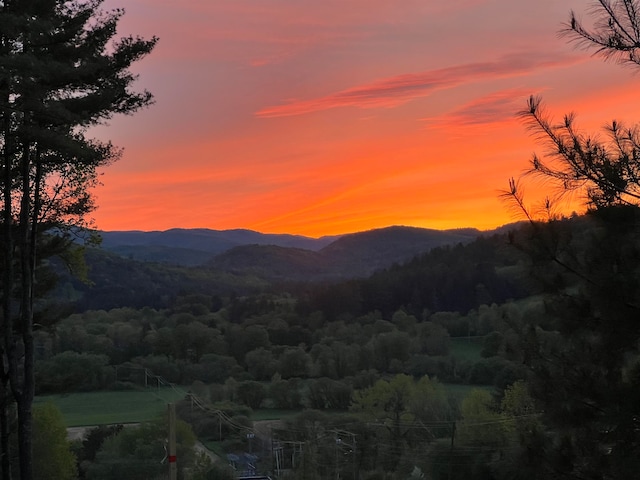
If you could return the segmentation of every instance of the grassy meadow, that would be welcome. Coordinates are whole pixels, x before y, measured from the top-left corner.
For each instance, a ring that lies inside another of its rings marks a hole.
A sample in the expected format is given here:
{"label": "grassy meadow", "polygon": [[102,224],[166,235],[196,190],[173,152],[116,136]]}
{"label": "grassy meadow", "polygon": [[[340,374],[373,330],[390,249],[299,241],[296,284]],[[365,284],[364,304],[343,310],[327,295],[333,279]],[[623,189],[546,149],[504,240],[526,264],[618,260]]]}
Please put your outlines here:
{"label": "grassy meadow", "polygon": [[[119,391],[86,392],[57,395],[36,396],[35,404],[51,402],[60,409],[67,427],[92,426],[114,424],[139,423],[153,420],[166,411],[168,403],[175,402],[183,398],[185,393],[179,389],[166,388],[156,389]],[[252,416],[253,421],[264,421],[277,420],[295,415],[299,411],[291,410],[267,409],[255,410]],[[473,388],[492,389],[488,386],[480,386],[449,384],[444,385],[460,402]]]}
{"label": "grassy meadow", "polygon": [[184,397],[185,392],[167,387],[158,389],[152,388],[140,390],[87,392],[68,394],[40,396],[36,397],[35,403],[51,402],[59,408],[68,427],[124,423],[135,423],[149,421],[155,419],[167,409],[167,404],[178,400]]}

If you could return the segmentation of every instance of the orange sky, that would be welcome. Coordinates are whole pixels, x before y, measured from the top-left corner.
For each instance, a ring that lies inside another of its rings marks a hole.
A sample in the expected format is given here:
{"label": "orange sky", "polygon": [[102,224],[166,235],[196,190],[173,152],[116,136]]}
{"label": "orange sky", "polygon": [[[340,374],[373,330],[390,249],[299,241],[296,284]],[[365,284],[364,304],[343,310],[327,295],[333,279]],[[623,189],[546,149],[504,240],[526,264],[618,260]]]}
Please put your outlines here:
{"label": "orange sky", "polygon": [[[105,8],[126,7],[120,33],[161,37],[157,49],[134,68],[141,75],[137,85],[153,91],[157,104],[133,116],[117,118],[95,131],[96,138],[109,139],[126,150],[122,159],[104,171],[103,184],[96,192],[98,208],[93,217],[101,230],[162,230],[176,227],[247,228],[269,233],[292,233],[313,236],[344,233],[392,225],[411,225],[438,229],[461,227],[492,228],[514,220],[511,212],[497,197],[510,177],[520,175],[533,151],[544,153],[515,116],[531,94],[542,94],[549,111],[559,117],[570,110],[578,113],[578,125],[593,132],[612,118],[635,123],[640,90],[634,72],[574,49],[556,35],[571,9],[587,13],[591,0],[451,0],[447,2],[413,0],[105,0]],[[529,199],[535,200],[535,189],[528,189]]]}

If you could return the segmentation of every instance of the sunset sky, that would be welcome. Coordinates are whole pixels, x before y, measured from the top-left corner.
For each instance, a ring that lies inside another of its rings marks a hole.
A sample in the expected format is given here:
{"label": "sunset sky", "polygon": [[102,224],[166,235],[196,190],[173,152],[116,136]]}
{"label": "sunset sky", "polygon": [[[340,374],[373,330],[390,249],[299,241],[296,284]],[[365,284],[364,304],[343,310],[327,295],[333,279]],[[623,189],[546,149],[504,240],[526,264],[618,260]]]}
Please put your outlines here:
{"label": "sunset sky", "polygon": [[[631,69],[607,62],[569,44],[557,34],[572,8],[588,23],[589,0],[180,0],[105,0],[105,8],[125,7],[119,33],[161,37],[155,51],[134,67],[140,78],[136,87],[152,90],[157,103],[132,117],[118,117],[95,131],[95,137],[111,140],[126,150],[122,159],[104,171],[103,184],[96,192],[98,208],[93,217],[101,230],[162,230],[176,227],[247,228],[267,233],[290,233],[315,236],[353,232],[392,225],[408,225],[440,229],[462,227],[492,228],[515,220],[498,196],[510,177],[520,175],[534,151],[544,153],[516,116],[530,94],[542,95],[550,113],[557,117],[572,110],[578,114],[578,125],[593,133],[613,118],[629,123],[640,121],[640,77]],[[532,203],[536,197],[535,184],[526,191]]]}

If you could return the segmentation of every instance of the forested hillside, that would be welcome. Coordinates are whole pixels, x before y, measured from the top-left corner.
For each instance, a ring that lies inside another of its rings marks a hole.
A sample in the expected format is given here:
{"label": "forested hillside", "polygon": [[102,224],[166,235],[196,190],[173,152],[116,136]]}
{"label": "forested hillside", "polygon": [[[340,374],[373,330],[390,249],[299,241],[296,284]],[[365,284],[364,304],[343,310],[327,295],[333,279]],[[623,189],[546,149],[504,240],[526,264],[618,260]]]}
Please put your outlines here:
{"label": "forested hillside", "polygon": [[[374,270],[398,261],[403,261],[437,246],[470,241],[482,233],[474,229],[461,229],[441,231],[421,228],[396,226],[339,236],[325,236],[318,239],[293,235],[264,234],[248,230],[175,229],[157,232],[126,231],[125,232],[101,232],[101,247],[106,250],[131,259],[164,263],[172,265],[195,266],[209,264],[227,267],[231,264],[237,269],[251,269],[257,256],[261,258],[261,266],[273,267],[268,261],[269,247],[279,247],[293,251],[317,252],[317,260],[327,264],[321,275],[343,276],[351,267],[356,269],[349,275],[354,276],[370,274]],[[289,268],[290,274],[296,274],[295,256]],[[285,258],[277,258],[286,264],[290,262]],[[258,249],[257,255],[251,252]],[[267,269],[263,274],[270,275]]]}
{"label": "forested hillside", "polygon": [[[108,365],[141,360],[174,366],[171,374],[156,365],[152,370],[174,382],[225,380],[208,367],[205,379],[189,373],[204,357],[248,373],[247,354],[265,353],[255,365],[265,371],[248,375],[255,380],[268,380],[277,370],[284,378],[316,376],[323,372],[313,372],[310,354],[335,340],[350,350],[351,364],[347,369],[350,374],[368,370],[387,371],[393,360],[399,360],[395,368],[404,371],[417,360],[413,353],[427,357],[431,348],[447,359],[449,337],[482,337],[495,329],[494,321],[509,304],[531,293],[521,281],[524,271],[522,255],[509,244],[508,236],[504,234],[480,238],[470,243],[436,248],[403,264],[378,271],[370,277],[336,282],[302,282],[268,283],[253,276],[237,276],[208,268],[181,268],[127,261],[98,251],[90,251],[90,282],[74,305],[78,312],[55,326],[55,342],[43,333],[42,351],[54,356],[69,350],[82,354],[106,355]],[[468,372],[458,369],[455,373],[435,370],[425,372],[448,380],[466,382]],[[297,363],[281,359],[283,352],[300,356],[298,370],[292,376],[275,368],[279,361],[288,369]],[[342,378],[346,373],[324,371],[323,377]],[[47,382],[39,382],[40,388],[47,390]],[[71,284],[66,284],[69,291],[78,293]],[[70,382],[59,382],[63,386],[70,388]],[[92,304],[105,306],[86,308]]]}
{"label": "forested hillside", "polygon": [[[498,234],[468,242],[433,248],[403,264],[394,264],[367,277],[344,280],[299,280],[300,262],[292,276],[289,262],[272,263],[268,254],[313,256],[320,253],[280,247],[255,247],[253,265],[262,266],[262,272],[234,273],[211,267],[178,267],[133,261],[98,250],[88,250],[89,285],[67,278],[56,291],[59,299],[79,312],[37,332],[37,387],[39,395],[105,389],[139,388],[156,378],[179,385],[191,385],[200,400],[238,420],[225,424],[180,410],[200,438],[212,438],[222,427],[225,449],[238,449],[238,432],[232,425],[253,409],[272,408],[295,410],[347,411],[353,407],[353,398],[383,379],[433,378],[433,385],[425,380],[420,388],[441,389],[440,382],[503,388],[523,375],[519,366],[495,355],[500,347],[496,339],[508,318],[519,319],[521,305],[513,302],[528,293],[520,281],[522,256],[509,245],[508,235]],[[459,401],[443,392],[437,414],[448,421],[459,416]],[[391,251],[390,230],[381,238],[391,258],[398,258]],[[380,242],[367,236],[370,251],[379,251]],[[356,245],[334,249],[342,259]],[[397,245],[406,244],[405,230],[395,230],[400,236]],[[261,265],[258,253],[264,251],[266,260]],[[312,263],[306,267],[322,268],[322,264]],[[371,457],[368,468],[377,468]],[[291,435],[287,427],[279,435]]]}
{"label": "forested hillside", "polygon": [[[220,244],[212,240],[212,231],[180,230],[169,235],[165,232],[152,232],[150,238],[140,232],[119,233],[112,238],[101,248],[86,248],[87,281],[83,281],[59,268],[61,276],[56,293],[58,297],[74,304],[76,310],[150,306],[154,308],[167,307],[172,297],[184,292],[225,295],[231,292],[240,295],[266,290],[282,282],[305,282],[332,281],[367,277],[375,271],[409,259],[438,246],[470,242],[480,234],[474,230],[438,231],[404,227],[392,227],[346,236],[336,240],[320,239],[314,250],[283,246],[290,242],[306,244],[312,240],[293,236],[263,236],[261,242],[275,241],[282,244],[247,245],[231,247],[229,243]],[[139,242],[136,247],[148,252],[141,258],[154,257],[159,251],[163,261],[144,261],[117,254],[119,242]],[[227,249],[218,255],[186,249],[187,258],[197,256],[197,265],[180,265],[185,248],[177,248],[176,243],[182,242],[183,246],[196,245]],[[226,242],[241,242],[258,238],[261,234],[245,231],[216,232],[216,236],[224,236]],[[321,246],[329,240],[328,246]]]}

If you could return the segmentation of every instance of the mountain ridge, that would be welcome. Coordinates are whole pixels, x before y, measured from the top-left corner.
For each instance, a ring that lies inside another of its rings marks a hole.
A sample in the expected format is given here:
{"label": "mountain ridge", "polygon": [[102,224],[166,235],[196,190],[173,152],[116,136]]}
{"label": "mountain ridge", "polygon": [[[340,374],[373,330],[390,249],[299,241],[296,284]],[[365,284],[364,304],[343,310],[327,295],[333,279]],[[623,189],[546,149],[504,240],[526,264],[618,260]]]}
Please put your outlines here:
{"label": "mountain ridge", "polygon": [[[345,235],[330,241],[325,237],[326,245],[313,244],[316,250],[271,244],[279,239],[290,243],[291,236],[263,236],[255,232],[231,232],[243,238],[258,238],[263,244],[238,245],[224,249],[234,243],[227,238],[224,246],[205,245],[200,247],[209,251],[184,248],[195,244],[184,239],[191,233],[187,230],[170,230],[167,242],[159,231],[149,236],[129,231],[124,234],[107,235],[102,248],[89,247],[86,251],[88,282],[83,282],[74,278],[60,266],[61,281],[56,290],[60,299],[77,304],[78,309],[109,309],[124,305],[139,307],[147,305],[156,308],[167,305],[177,291],[194,291],[211,295],[233,292],[239,295],[263,290],[277,284],[328,282],[365,278],[376,272],[406,263],[438,247],[463,245],[494,234],[497,230],[482,232],[474,229],[432,230],[415,227],[393,226]],[[195,236],[199,242],[207,241],[221,233],[196,229]],[[132,248],[117,244],[124,241],[138,244]],[[182,246],[162,246],[162,242]],[[211,252],[217,248],[224,251],[216,254]]]}
{"label": "mountain ridge", "polygon": [[299,248],[316,251],[335,240],[339,236],[327,236],[316,238],[290,234],[268,234],[246,229],[217,230],[202,228],[191,229],[173,228],[168,230],[144,231],[137,230],[119,231],[104,231],[100,232],[102,248],[122,256],[137,260],[176,264],[186,266],[192,266],[201,265],[214,256],[241,245],[276,245],[284,247]]}
{"label": "mountain ridge", "polygon": [[368,275],[379,269],[410,259],[414,256],[439,246],[472,241],[484,232],[471,228],[440,230],[398,225],[337,236],[327,236],[316,238],[286,234],[267,234],[245,229],[223,230],[195,229],[171,229],[164,231],[118,231],[102,233],[103,249],[130,259],[185,266],[202,266],[242,274],[250,274],[269,279],[339,278]]}

